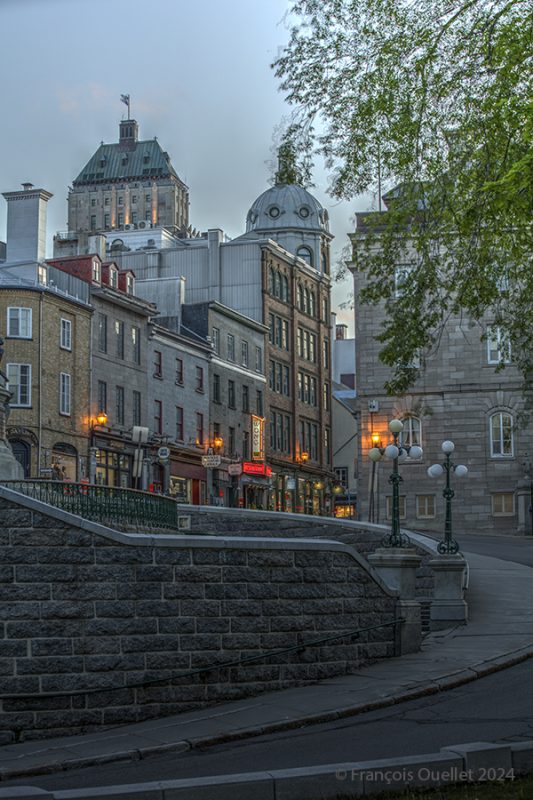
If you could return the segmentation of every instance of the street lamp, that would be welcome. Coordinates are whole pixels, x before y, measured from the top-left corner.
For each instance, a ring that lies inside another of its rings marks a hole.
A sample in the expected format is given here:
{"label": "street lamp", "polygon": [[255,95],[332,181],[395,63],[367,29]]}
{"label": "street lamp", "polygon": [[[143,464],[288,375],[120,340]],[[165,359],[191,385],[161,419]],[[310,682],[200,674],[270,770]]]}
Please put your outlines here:
{"label": "street lamp", "polygon": [[399,488],[402,478],[399,473],[399,463],[405,460],[408,456],[414,459],[420,459],[423,454],[422,448],[417,445],[410,446],[400,443],[400,435],[403,430],[403,423],[398,419],[394,419],[389,422],[389,430],[393,437],[393,442],[385,447],[374,446],[369,452],[369,457],[373,463],[380,461],[385,456],[393,461],[393,471],[388,479],[392,486],[392,512],[391,533],[382,540],[383,547],[407,547],[410,543],[409,538],[400,531],[400,519]]}
{"label": "street lamp", "polygon": [[94,418],[90,420],[90,437],[89,460],[89,482],[92,484],[96,483],[97,452],[98,448],[96,447],[95,430],[96,426],[102,427],[107,425],[108,419],[107,413],[103,409],[98,412]]}
{"label": "street lamp", "polygon": [[[309,453],[304,450],[300,450],[295,453],[294,459],[295,463],[300,466],[304,466],[307,462],[309,458]],[[296,512],[299,495],[299,486],[297,472],[295,468],[294,473],[294,484],[293,507],[293,511]],[[307,509],[304,507],[303,509],[304,513],[307,513]]]}
{"label": "street lamp", "polygon": [[442,493],[446,503],[445,530],[445,539],[437,544],[437,549],[440,554],[456,554],[459,550],[459,544],[452,536],[452,520],[451,501],[455,494],[450,485],[450,475],[452,471],[459,477],[463,477],[467,475],[468,471],[467,467],[463,465],[455,465],[451,460],[451,454],[454,450],[455,445],[452,441],[447,440],[442,443],[441,448],[446,458],[445,462],[441,464],[434,464],[428,468],[427,472],[430,477],[439,477],[446,471],[446,484]]}

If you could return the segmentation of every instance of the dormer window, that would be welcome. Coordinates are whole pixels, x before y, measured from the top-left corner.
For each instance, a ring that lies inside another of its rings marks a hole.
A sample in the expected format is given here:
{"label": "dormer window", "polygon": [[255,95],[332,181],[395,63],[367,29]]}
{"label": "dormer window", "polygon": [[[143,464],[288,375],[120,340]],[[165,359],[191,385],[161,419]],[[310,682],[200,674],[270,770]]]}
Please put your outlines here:
{"label": "dormer window", "polygon": [[106,164],[106,159],[105,157],[101,157],[99,161],[99,166],[103,168]]}
{"label": "dormer window", "polygon": [[133,295],[134,293],[134,286],[135,284],[133,275],[129,274],[126,277],[126,292]]}
{"label": "dormer window", "polygon": [[92,277],[93,281],[98,282],[100,282],[101,278],[100,264],[98,260],[93,260]]}
{"label": "dormer window", "polygon": [[110,268],[109,277],[109,283],[112,288],[117,288],[118,284],[118,274],[117,270],[111,269]]}
{"label": "dormer window", "polygon": [[122,158],[122,162],[121,160],[122,166],[123,166],[127,165],[128,161],[128,157],[127,155],[123,155]]}

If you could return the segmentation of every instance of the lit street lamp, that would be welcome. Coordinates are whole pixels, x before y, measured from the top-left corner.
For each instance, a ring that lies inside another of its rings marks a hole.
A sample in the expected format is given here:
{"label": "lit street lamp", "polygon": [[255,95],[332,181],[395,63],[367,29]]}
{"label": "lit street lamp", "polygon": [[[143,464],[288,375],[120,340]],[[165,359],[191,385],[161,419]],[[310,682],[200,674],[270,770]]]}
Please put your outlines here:
{"label": "lit street lamp", "polygon": [[468,471],[467,467],[463,465],[455,465],[451,460],[451,454],[454,450],[454,442],[447,440],[442,443],[441,447],[447,460],[441,464],[434,464],[428,468],[427,472],[430,477],[439,477],[446,471],[446,483],[443,493],[446,503],[445,530],[445,537],[443,541],[439,542],[437,549],[440,554],[456,554],[459,550],[459,544],[452,537],[452,518],[451,501],[455,494],[450,484],[450,475],[452,471],[459,477],[463,477],[467,475]]}
{"label": "lit street lamp", "polygon": [[373,463],[380,461],[385,456],[393,461],[393,471],[388,480],[392,485],[392,515],[391,533],[382,540],[383,547],[407,547],[410,543],[409,538],[400,531],[400,519],[399,486],[403,479],[399,473],[399,463],[403,461],[408,457],[415,459],[421,458],[423,454],[422,448],[417,445],[410,446],[404,445],[400,442],[400,435],[404,427],[401,420],[394,419],[389,422],[389,429],[393,436],[393,443],[383,447],[374,446],[369,452],[369,457]]}

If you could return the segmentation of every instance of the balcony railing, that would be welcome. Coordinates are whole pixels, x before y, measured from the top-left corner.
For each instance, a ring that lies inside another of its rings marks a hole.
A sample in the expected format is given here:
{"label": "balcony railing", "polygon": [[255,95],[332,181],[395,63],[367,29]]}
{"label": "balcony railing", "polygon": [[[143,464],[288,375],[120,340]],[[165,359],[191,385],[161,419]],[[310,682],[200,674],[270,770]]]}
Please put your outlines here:
{"label": "balcony railing", "polygon": [[164,496],[135,490],[89,484],[57,481],[35,480],[2,480],[2,485],[17,492],[86,519],[109,525],[119,529],[135,529],[141,531],[162,528],[178,532],[178,515],[176,501]]}

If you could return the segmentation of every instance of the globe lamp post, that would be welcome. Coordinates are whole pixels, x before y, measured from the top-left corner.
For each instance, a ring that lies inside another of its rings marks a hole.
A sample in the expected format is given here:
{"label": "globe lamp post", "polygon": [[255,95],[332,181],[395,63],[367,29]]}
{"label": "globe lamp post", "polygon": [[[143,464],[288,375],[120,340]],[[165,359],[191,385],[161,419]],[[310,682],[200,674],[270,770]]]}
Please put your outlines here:
{"label": "globe lamp post", "polygon": [[451,460],[451,455],[455,447],[454,442],[447,440],[442,443],[441,447],[446,459],[442,464],[433,464],[427,471],[428,475],[433,478],[440,477],[444,472],[446,475],[446,482],[445,487],[442,493],[446,504],[445,527],[445,536],[444,540],[438,543],[437,547],[439,554],[456,554],[459,550],[459,545],[452,535],[452,509],[451,502],[455,492],[451,487],[450,480],[451,473],[454,472],[457,477],[463,477],[467,475],[468,471],[467,467],[461,464],[455,465]]}
{"label": "globe lamp post", "polygon": [[389,482],[392,486],[392,513],[391,532],[382,541],[383,547],[407,547],[410,543],[409,538],[400,531],[400,485],[402,478],[399,472],[399,464],[408,457],[415,459],[421,458],[423,454],[422,448],[417,445],[403,445],[400,441],[400,435],[403,430],[403,423],[398,419],[394,419],[389,422],[389,430],[393,437],[393,442],[385,447],[374,446],[369,452],[369,457],[374,464],[384,457],[393,460],[393,470],[389,478]]}

